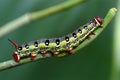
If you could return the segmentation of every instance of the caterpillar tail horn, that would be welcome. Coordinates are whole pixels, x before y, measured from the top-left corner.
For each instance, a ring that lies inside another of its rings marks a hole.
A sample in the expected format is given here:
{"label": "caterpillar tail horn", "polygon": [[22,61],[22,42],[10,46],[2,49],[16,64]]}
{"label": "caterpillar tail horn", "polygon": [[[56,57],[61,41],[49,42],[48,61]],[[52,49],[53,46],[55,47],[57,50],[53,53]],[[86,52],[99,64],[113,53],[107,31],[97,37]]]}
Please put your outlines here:
{"label": "caterpillar tail horn", "polygon": [[14,48],[18,48],[18,45],[15,41],[8,39],[10,42],[11,43],[16,47]]}
{"label": "caterpillar tail horn", "polygon": [[[18,52],[15,51],[13,54],[14,60],[17,62],[21,61],[20,60],[20,55],[19,57]],[[17,50],[18,46],[18,45],[15,41],[8,39],[15,47]]]}

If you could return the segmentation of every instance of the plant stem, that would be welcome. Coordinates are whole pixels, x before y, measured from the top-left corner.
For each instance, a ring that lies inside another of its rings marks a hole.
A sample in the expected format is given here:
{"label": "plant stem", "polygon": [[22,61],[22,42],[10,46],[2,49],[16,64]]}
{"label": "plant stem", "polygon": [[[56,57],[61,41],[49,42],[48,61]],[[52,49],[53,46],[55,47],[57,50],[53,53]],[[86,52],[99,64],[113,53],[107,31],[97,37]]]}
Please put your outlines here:
{"label": "plant stem", "polygon": [[20,27],[22,27],[22,25],[24,25],[28,23],[36,20],[41,19],[54,14],[64,10],[68,9],[77,5],[85,1],[86,0],[69,0],[65,2],[52,7],[48,8],[44,10],[34,12],[28,13],[27,13],[24,15],[8,23],[4,25],[0,28],[0,38],[14,30]]}
{"label": "plant stem", "polygon": [[[96,30],[95,31],[96,35],[91,35],[91,39],[89,40],[86,38],[77,48],[73,50],[73,54],[74,53],[79,50],[81,49],[94,40],[105,28],[110,22],[112,20],[116,13],[117,9],[115,8],[111,8],[108,12],[105,18],[104,17],[103,28],[99,28]],[[24,59],[23,59],[19,62],[18,63],[13,60],[10,60],[0,63],[0,71],[5,70],[11,68],[13,68],[19,65],[26,64],[24,63],[33,62],[29,59],[31,58],[26,58]],[[53,57],[52,56],[51,54],[47,54],[44,58],[41,54],[39,56],[38,54],[34,61],[45,58],[49,57]]]}

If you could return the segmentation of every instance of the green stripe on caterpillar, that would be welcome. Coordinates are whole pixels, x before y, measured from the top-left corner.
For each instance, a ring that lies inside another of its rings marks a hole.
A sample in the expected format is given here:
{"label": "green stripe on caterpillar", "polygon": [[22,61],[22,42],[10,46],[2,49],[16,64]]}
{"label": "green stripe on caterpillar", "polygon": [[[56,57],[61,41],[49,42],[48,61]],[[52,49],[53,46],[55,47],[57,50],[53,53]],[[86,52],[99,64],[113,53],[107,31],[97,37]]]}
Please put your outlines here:
{"label": "green stripe on caterpillar", "polygon": [[35,60],[33,59],[38,55],[36,54],[41,54],[42,56],[46,56],[47,51],[48,52],[52,52],[50,53],[54,56],[56,56],[60,54],[60,52],[66,51],[64,52],[68,52],[68,54],[72,54],[73,49],[75,48],[83,41],[87,38],[90,38],[90,34],[94,34],[95,36],[94,30],[95,30],[100,27],[102,27],[103,19],[99,17],[96,17],[91,20],[91,21],[84,25],[80,27],[70,34],[66,35],[67,36],[57,38],[43,39],[38,40],[29,42],[27,44],[19,45],[15,42],[13,40],[7,39],[15,46],[16,50],[13,54],[13,57],[16,62],[19,62],[22,58],[31,57],[31,60]]}

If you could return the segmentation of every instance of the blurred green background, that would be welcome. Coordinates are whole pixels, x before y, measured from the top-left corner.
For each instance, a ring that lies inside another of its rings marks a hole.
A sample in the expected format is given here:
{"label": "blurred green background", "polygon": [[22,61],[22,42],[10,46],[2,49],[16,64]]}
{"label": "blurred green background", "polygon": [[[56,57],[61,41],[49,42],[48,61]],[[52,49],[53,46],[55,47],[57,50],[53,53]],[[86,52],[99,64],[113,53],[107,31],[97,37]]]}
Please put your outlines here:
{"label": "blurred green background", "polygon": [[[46,58],[46,59],[33,62],[20,66],[0,72],[0,80],[74,80],[109,80],[111,79],[112,65],[113,45],[113,36],[115,24],[115,17],[112,21],[99,37],[98,37],[90,44],[75,54],[68,57],[60,58]],[[12,53],[13,53],[15,49],[14,48],[7,40],[9,38],[14,40],[20,44],[23,44],[30,41],[42,38],[49,38],[63,36],[73,31],[79,27],[81,25],[85,24],[85,23],[90,21],[93,17],[98,16],[105,18],[104,17],[110,8],[115,7],[117,7],[118,0],[87,0],[86,2],[69,9],[56,14],[40,20],[32,22],[6,35],[0,39],[0,62],[6,61],[7,60],[12,59]],[[10,21],[19,17],[28,12],[31,12],[45,9],[63,2],[68,0],[0,0],[0,26],[1,26]]]}

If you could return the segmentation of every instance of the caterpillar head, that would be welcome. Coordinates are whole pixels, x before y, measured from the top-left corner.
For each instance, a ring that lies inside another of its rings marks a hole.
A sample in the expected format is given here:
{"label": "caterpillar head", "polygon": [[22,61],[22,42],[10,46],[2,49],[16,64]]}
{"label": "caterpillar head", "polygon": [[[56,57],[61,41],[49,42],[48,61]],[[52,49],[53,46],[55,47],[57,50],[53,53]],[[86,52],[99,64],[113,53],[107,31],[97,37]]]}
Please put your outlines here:
{"label": "caterpillar head", "polygon": [[98,17],[95,17],[92,21],[94,22],[100,26],[102,25],[103,21],[103,19],[97,16]]}
{"label": "caterpillar head", "polygon": [[[13,57],[16,62],[19,62],[20,60],[20,56],[16,50],[13,54]],[[12,40],[8,39],[15,47],[17,51],[18,48],[18,44]]]}

